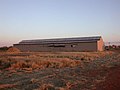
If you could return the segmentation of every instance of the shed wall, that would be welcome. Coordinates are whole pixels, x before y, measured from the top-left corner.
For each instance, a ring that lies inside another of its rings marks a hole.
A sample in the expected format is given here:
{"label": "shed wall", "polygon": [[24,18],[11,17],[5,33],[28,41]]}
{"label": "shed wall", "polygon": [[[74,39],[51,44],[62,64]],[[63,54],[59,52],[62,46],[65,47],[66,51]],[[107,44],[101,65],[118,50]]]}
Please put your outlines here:
{"label": "shed wall", "polygon": [[25,44],[16,44],[13,46],[21,50],[22,51],[31,51],[35,52],[39,51],[44,52],[61,52],[59,51],[67,52],[76,51],[74,52],[81,51],[99,51],[96,49],[98,49],[97,45],[97,41],[95,42],[90,42],[78,43],[64,44],[62,44],[66,46],[64,47],[58,47],[60,46],[56,47],[52,47],[50,46],[51,44],[37,45],[38,44],[34,45],[36,44],[31,45],[27,44],[29,45]]}

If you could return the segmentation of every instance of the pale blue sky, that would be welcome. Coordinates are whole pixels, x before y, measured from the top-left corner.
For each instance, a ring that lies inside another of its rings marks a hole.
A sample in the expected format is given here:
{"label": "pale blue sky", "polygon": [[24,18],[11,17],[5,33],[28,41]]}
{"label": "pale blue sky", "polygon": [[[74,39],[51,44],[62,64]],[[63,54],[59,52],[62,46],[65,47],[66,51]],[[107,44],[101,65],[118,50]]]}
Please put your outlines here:
{"label": "pale blue sky", "polygon": [[11,45],[14,43],[18,43],[20,41],[24,39],[34,39],[45,38],[66,37],[74,37],[101,35],[103,38],[105,42],[112,41],[120,41],[120,0],[0,0],[0,46]]}

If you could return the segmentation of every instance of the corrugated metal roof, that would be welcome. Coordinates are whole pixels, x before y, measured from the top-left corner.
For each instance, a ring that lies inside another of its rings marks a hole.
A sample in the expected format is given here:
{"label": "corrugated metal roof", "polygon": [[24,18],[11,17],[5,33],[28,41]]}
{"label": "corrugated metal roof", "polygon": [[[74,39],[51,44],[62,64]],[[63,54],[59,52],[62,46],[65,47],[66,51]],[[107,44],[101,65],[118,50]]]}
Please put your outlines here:
{"label": "corrugated metal roof", "polygon": [[54,43],[52,44],[57,43],[69,43],[82,42],[92,42],[100,40],[101,36],[95,36],[93,37],[80,37],[66,38],[62,38],[48,39],[44,39],[30,40],[24,40],[19,43],[20,44],[45,44]]}

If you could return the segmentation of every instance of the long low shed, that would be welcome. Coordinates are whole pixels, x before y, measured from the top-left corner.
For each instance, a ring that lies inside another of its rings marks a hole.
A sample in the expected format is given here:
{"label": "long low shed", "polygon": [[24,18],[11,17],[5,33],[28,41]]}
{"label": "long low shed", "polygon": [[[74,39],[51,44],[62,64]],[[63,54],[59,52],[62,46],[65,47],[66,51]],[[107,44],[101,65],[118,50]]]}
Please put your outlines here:
{"label": "long low shed", "polygon": [[81,37],[67,38],[63,38],[49,39],[45,39],[29,40],[23,40],[17,44],[14,44],[13,46],[24,52],[28,51],[33,52],[72,52],[87,51],[103,51],[104,49],[104,44],[103,40],[101,36],[95,36],[93,37]]}

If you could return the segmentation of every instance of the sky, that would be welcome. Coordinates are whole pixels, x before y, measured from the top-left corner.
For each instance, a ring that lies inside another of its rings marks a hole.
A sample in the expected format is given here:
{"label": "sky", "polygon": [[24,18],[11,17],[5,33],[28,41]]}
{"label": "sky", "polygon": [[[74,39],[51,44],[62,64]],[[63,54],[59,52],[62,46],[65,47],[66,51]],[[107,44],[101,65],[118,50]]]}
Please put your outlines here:
{"label": "sky", "polygon": [[0,46],[9,46],[19,42],[22,40],[31,39],[60,38],[76,37],[91,36],[102,36],[104,41],[107,42],[116,42],[120,41],[120,0],[0,0]]}

